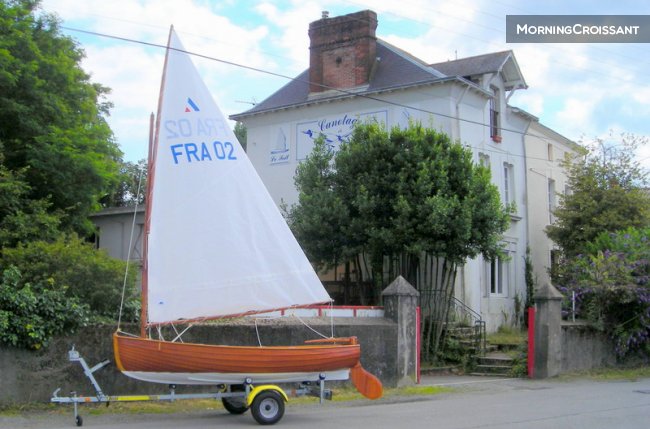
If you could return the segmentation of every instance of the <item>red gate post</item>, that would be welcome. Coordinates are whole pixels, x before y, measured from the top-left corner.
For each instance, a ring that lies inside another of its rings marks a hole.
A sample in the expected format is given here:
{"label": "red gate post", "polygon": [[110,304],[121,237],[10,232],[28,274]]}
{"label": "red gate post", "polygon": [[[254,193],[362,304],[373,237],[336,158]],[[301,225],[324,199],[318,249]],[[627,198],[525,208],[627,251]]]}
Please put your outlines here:
{"label": "red gate post", "polygon": [[416,354],[417,352],[416,359],[416,383],[419,384],[421,383],[421,310],[420,306],[416,306]]}
{"label": "red gate post", "polygon": [[534,368],[535,346],[535,307],[528,307],[528,346],[527,367],[528,377],[533,379],[534,373]]}

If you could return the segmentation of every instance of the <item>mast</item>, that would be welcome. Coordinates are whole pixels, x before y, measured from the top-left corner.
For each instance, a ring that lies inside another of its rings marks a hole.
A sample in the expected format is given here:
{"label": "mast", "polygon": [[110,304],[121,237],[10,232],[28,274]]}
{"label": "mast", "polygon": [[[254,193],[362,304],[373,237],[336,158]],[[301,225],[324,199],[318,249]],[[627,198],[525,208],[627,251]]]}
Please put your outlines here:
{"label": "mast", "polygon": [[147,170],[148,168],[147,186],[145,200],[145,220],[143,242],[143,256],[142,279],[141,301],[140,332],[140,337],[146,337],[146,330],[148,319],[148,245],[151,220],[151,211],[153,195],[153,185],[155,177],[155,165],[159,140],[160,122],[163,100],[163,95],[165,84],[173,25],[171,25],[169,32],[160,89],[158,102],[157,113],[155,116],[155,125],[153,112],[150,117],[150,127]]}

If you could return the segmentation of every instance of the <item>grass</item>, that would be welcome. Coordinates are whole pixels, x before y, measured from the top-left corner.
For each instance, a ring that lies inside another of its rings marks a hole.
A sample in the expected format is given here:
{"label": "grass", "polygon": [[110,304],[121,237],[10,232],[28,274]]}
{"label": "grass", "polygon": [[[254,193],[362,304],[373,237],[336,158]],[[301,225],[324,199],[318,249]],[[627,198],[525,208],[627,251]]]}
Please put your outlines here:
{"label": "grass", "polygon": [[643,367],[625,368],[603,368],[586,371],[579,371],[561,375],[559,378],[566,381],[572,381],[579,378],[584,379],[588,379],[598,381],[613,381],[624,380],[635,381],[644,378],[650,378],[650,366],[641,366]]}
{"label": "grass", "polygon": [[[196,400],[158,401],[128,402],[112,402],[109,407],[105,404],[82,404],[79,411],[86,415],[121,414],[163,414],[186,413],[215,410],[224,410],[221,401],[212,399],[194,399]],[[0,411],[0,417],[18,417],[24,415],[45,414],[53,415],[68,414],[72,412],[72,404],[63,405],[57,404],[30,403],[25,405],[3,407]],[[406,397],[413,396],[426,396],[454,392],[452,388],[437,386],[411,386],[409,387],[384,389],[384,398]],[[333,402],[344,402],[364,400],[366,399],[354,389],[350,388],[333,389]],[[288,405],[295,406],[318,403],[318,398],[304,396],[299,398],[290,397]]]}
{"label": "grass", "polygon": [[517,328],[507,327],[501,326],[497,332],[493,333],[487,335],[487,339],[490,344],[501,345],[518,345],[523,343],[526,340],[527,332]]}

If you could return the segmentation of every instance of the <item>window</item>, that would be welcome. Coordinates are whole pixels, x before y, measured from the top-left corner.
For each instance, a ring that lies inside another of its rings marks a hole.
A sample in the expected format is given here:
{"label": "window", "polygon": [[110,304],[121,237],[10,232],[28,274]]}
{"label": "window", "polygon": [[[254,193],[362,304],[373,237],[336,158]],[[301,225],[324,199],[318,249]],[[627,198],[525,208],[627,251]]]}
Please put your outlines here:
{"label": "window", "polygon": [[555,200],[556,200],[555,189],[555,180],[551,179],[548,179],[548,204],[549,220],[549,224],[553,224],[555,219],[553,213],[556,207]]}
{"label": "window", "polygon": [[508,163],[503,163],[503,200],[505,205],[507,205],[515,202],[514,185],[514,180],[513,165]]}
{"label": "window", "polygon": [[490,261],[489,270],[489,279],[490,295],[505,296],[508,294],[508,288],[511,277],[512,263],[512,257],[505,258],[497,258],[494,260]]}
{"label": "window", "polygon": [[493,96],[490,100],[490,133],[492,140],[498,143],[502,141],[500,129],[500,93],[499,89],[495,87],[491,87],[492,93],[493,91]]}
{"label": "window", "polygon": [[560,282],[562,278],[562,274],[558,270],[560,265],[561,259],[560,261],[561,256],[560,251],[556,249],[552,249],[550,252],[550,275],[560,280]]}
{"label": "window", "polygon": [[547,146],[547,157],[549,161],[553,161],[554,159],[554,148],[552,144],[550,142]]}
{"label": "window", "polygon": [[557,272],[558,267],[560,262],[560,251],[556,249],[552,249],[550,252],[550,264],[551,272]]}
{"label": "window", "polygon": [[479,153],[479,163],[480,165],[485,167],[490,168],[490,156],[484,153]]}

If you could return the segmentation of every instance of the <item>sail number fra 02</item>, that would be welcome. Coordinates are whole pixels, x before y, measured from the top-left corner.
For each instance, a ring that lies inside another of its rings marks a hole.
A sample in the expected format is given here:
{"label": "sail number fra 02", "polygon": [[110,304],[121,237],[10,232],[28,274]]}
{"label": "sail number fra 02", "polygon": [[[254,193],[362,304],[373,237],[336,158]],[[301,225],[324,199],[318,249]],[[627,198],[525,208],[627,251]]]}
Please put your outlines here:
{"label": "sail number fra 02", "polygon": [[[204,161],[225,160],[236,160],[235,147],[232,142],[215,140],[210,143],[203,141],[200,143],[189,142],[170,145],[171,151],[175,165],[186,160],[187,163]],[[164,126],[166,133],[166,139],[170,141],[178,139],[186,139],[224,136],[228,135],[224,122],[214,118],[198,118],[192,121],[188,119],[172,120],[165,121]]]}
{"label": "sail number fra 02", "polygon": [[234,153],[235,149],[233,144],[230,142],[221,142],[216,140],[210,144],[203,142],[199,145],[195,143],[188,143],[171,145],[170,147],[175,164],[179,164],[179,158],[180,156],[182,161],[184,159],[189,163],[196,161],[230,160],[236,160],[237,158]]}

